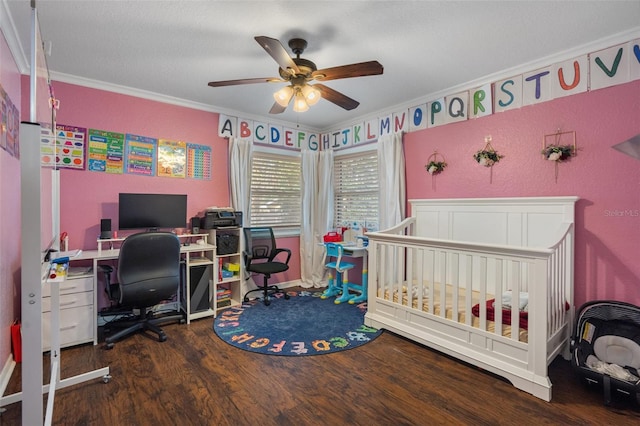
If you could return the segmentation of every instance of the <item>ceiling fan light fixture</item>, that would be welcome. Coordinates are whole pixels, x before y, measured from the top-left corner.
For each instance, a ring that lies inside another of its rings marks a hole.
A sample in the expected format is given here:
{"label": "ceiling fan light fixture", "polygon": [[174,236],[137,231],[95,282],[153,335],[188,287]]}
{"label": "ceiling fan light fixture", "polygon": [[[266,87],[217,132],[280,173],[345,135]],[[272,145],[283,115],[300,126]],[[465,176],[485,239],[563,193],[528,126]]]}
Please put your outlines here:
{"label": "ceiling fan light fixture", "polygon": [[[306,40],[298,38],[289,39],[289,46],[296,56],[292,58],[279,40],[265,36],[253,37],[260,45],[275,61],[279,66],[278,71],[279,77],[257,78],[250,78],[208,82],[209,87],[220,87],[272,82],[290,83],[285,87],[272,94],[276,101],[269,110],[269,114],[282,114],[293,101],[295,112],[303,112],[308,110],[310,106],[314,105],[322,98],[348,111],[358,108],[359,102],[321,83],[327,80],[334,80],[348,78],[378,75],[383,74],[383,66],[377,61],[369,61],[344,65],[328,68],[318,69],[315,63],[301,56],[307,46]],[[313,85],[307,84],[315,80],[317,83]]]}
{"label": "ceiling fan light fixture", "polygon": [[284,107],[288,106],[289,103],[293,95],[293,88],[290,86],[286,86],[274,93],[274,96],[273,94],[275,100],[280,106]]}
{"label": "ceiling fan light fixture", "polygon": [[294,106],[293,108],[295,112],[304,112],[308,110],[309,109],[309,105],[306,100],[301,90],[297,90],[295,95],[294,102]]}
{"label": "ceiling fan light fixture", "polygon": [[313,106],[314,105],[320,100],[321,96],[321,94],[319,90],[310,85],[305,85],[301,90],[306,102],[309,106]]}

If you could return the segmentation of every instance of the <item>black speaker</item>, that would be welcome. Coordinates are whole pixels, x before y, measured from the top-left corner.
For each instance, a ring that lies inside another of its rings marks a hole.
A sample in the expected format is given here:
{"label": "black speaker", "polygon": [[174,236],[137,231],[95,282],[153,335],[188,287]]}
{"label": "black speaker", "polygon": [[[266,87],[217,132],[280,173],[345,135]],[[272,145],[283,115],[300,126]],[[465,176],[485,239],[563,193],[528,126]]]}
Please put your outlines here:
{"label": "black speaker", "polygon": [[191,233],[194,234],[199,234],[200,232],[200,218],[198,217],[192,217],[191,220]]}
{"label": "black speaker", "polygon": [[101,219],[100,224],[100,239],[108,239],[112,238],[111,227],[111,219]]}

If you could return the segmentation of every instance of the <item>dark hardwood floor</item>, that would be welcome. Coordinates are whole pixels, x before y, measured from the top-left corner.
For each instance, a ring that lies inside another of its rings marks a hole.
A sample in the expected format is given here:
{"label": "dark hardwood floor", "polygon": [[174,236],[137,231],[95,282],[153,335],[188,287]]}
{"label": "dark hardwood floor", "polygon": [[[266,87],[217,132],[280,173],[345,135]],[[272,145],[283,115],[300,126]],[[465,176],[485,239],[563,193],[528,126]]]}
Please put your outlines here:
{"label": "dark hardwood floor", "polygon": [[[640,425],[640,409],[634,398],[616,396],[610,407],[603,406],[601,389],[585,387],[565,360],[558,359],[552,364],[553,402],[547,403],[521,391],[501,379],[387,332],[372,342],[359,348],[329,355],[298,357],[269,356],[246,352],[226,344],[214,334],[211,317],[186,325],[169,325],[164,327],[169,339],[161,343],[141,335],[132,336],[116,344],[112,351],[89,345],[62,350],[62,378],[109,365],[113,379],[107,385],[98,379],[57,391],[53,424],[60,425],[406,425],[459,424],[490,425],[501,424],[595,424]],[[0,415],[0,425],[20,425],[21,402],[6,407],[6,411]],[[20,365],[11,378],[6,394],[20,390]],[[43,361],[48,370],[48,355]]]}

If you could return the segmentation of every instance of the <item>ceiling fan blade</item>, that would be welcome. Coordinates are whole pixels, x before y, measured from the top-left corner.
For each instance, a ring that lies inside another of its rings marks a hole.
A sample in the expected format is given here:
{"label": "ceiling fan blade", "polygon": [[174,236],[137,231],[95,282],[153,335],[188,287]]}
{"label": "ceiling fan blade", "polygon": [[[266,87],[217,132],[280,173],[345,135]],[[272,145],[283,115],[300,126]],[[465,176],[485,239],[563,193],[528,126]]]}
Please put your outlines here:
{"label": "ceiling fan blade", "polygon": [[383,66],[377,61],[369,61],[367,62],[358,63],[317,70],[312,73],[313,78],[319,81],[323,81],[339,79],[383,74]]}
{"label": "ceiling fan blade", "polygon": [[322,98],[335,104],[341,107],[346,110],[351,110],[357,108],[359,104],[359,102],[335,90],[321,84],[314,84],[313,87],[320,91]]}
{"label": "ceiling fan blade", "polygon": [[253,84],[258,83],[281,82],[287,82],[279,78],[273,77],[269,78],[259,78],[243,79],[233,80],[219,81],[209,82],[207,86],[214,87],[219,87],[235,85]]}
{"label": "ceiling fan blade", "polygon": [[269,112],[271,114],[278,114],[282,113],[286,110],[287,106],[281,106],[278,102],[274,102],[273,106],[272,107]]}
{"label": "ceiling fan blade", "polygon": [[254,38],[262,47],[278,64],[283,70],[291,69],[295,74],[300,73],[300,71],[290,55],[287,52],[283,45],[276,39],[264,36],[256,36]]}

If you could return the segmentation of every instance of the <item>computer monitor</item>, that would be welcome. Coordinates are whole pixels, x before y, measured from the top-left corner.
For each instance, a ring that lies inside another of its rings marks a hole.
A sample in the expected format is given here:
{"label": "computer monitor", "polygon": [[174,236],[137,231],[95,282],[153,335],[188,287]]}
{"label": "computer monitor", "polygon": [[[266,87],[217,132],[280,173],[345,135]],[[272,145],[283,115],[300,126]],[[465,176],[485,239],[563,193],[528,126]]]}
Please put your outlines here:
{"label": "computer monitor", "polygon": [[119,230],[143,229],[152,230],[167,228],[186,228],[187,218],[187,194],[153,194],[131,193],[119,193]]}

